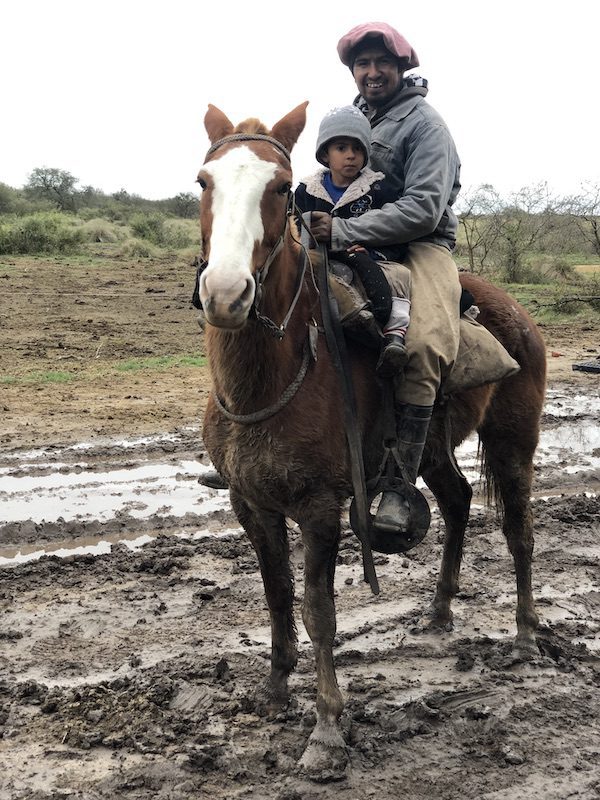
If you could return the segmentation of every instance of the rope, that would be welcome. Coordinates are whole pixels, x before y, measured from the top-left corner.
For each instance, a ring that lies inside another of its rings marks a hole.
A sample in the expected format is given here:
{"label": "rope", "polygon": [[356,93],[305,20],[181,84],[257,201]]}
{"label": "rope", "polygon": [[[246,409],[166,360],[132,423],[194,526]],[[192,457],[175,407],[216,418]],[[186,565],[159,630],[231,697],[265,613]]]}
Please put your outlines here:
{"label": "rope", "polygon": [[217,392],[213,392],[213,397],[218,409],[228,420],[242,424],[254,424],[265,420],[275,415],[287,405],[296,394],[302,383],[307,372],[310,359],[310,354],[307,342],[305,341],[303,349],[303,359],[296,377],[292,383],[286,388],[279,399],[276,403],[259,411],[248,414],[235,414],[229,411],[224,405],[216,393]]}

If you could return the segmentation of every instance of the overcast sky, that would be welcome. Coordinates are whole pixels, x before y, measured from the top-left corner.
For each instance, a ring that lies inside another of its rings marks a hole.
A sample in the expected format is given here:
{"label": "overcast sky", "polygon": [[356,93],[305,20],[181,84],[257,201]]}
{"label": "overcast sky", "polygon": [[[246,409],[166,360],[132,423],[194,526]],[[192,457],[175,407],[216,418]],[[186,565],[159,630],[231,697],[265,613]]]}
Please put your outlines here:
{"label": "overcast sky", "polygon": [[373,6],[361,2],[226,0],[101,0],[4,0],[0,17],[0,62],[2,119],[0,123],[0,181],[20,188],[34,167],[48,166],[68,170],[84,184],[112,193],[121,188],[154,200],[197,189],[195,179],[208,145],[202,122],[208,102],[218,106],[236,123],[249,116],[258,116],[270,127],[301,101],[310,100],[307,126],[293,155],[296,180],[315,170],[314,147],[319,121],[329,108],[351,102],[357,92],[349,70],[337,59],[336,43],[353,25],[374,19],[389,22],[407,38],[417,52],[422,66],[413,71],[429,79],[429,102],[442,114],[453,133],[463,165],[462,182],[465,190],[489,182],[504,195],[543,180],[558,194],[576,193],[584,181],[600,181],[600,61],[599,57],[600,7],[598,0],[499,0],[425,0],[408,3],[384,0]]}

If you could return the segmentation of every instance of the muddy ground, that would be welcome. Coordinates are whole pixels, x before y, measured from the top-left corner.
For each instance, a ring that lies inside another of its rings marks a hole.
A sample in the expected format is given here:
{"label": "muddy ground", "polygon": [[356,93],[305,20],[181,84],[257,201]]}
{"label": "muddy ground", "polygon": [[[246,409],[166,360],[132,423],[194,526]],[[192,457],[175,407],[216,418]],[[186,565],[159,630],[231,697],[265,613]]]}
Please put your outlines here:
{"label": "muddy ground", "polygon": [[[376,556],[381,595],[373,597],[363,582],[358,542],[345,530],[336,575],[338,630],[335,654],[339,681],[347,701],[342,723],[351,761],[344,781],[318,784],[299,775],[296,765],[314,722],[314,671],[311,648],[299,617],[300,660],[292,681],[294,701],[283,715],[269,720],[256,714],[253,691],[268,671],[270,631],[256,560],[231,514],[226,495],[198,486],[197,476],[210,466],[202,447],[200,421],[210,379],[205,367],[116,369],[123,359],[202,353],[202,342],[189,301],[191,274],[186,262],[131,262],[95,257],[89,261],[15,260],[0,263],[3,333],[0,338],[1,390],[0,523],[0,800],[249,798],[287,800],[321,798],[549,800],[600,798],[600,459],[598,375],[572,371],[572,363],[600,355],[600,325],[542,328],[548,345],[549,390],[536,469],[533,503],[536,532],[534,592],[541,621],[538,660],[518,664],[513,657],[515,591],[512,565],[494,513],[480,501],[475,440],[461,447],[460,462],[476,490],[452,632],[426,633],[421,623],[434,589],[441,552],[442,525],[434,506],[432,527],[425,541],[407,556]],[[302,542],[292,527],[291,538],[299,609],[302,596]],[[65,383],[48,382],[51,370],[69,374]]]}

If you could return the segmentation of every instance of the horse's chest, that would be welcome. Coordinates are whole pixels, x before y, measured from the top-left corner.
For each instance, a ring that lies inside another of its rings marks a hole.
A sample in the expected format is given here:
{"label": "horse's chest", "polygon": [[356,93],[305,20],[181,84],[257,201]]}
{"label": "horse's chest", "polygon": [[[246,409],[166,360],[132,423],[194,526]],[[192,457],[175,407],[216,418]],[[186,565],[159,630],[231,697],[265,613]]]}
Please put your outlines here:
{"label": "horse's chest", "polygon": [[216,429],[204,436],[211,459],[219,471],[227,477],[231,486],[245,496],[270,498],[271,502],[289,506],[305,495],[308,487],[314,487],[324,482],[343,482],[343,474],[337,474],[340,465],[335,465],[328,459],[317,453],[313,442],[302,437],[286,436],[256,428],[248,428],[238,432],[234,437]]}

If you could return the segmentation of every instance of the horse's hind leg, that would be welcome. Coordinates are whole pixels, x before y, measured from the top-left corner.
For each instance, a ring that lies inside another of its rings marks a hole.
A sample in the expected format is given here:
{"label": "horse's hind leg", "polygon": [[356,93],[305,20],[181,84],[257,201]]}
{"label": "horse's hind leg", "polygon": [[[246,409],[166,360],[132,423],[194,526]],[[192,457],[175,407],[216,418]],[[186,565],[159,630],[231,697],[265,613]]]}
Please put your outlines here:
{"label": "horse's hind leg", "polygon": [[[486,471],[492,479],[496,493],[501,503],[503,515],[503,531],[514,561],[517,590],[517,604],[516,619],[517,625],[516,650],[523,655],[538,653],[535,637],[538,620],[533,601],[531,569],[534,542],[532,513],[530,500],[533,471],[533,457],[538,439],[539,414],[532,399],[527,408],[517,408],[509,397],[496,400],[493,411],[479,432],[484,447]],[[497,424],[499,419],[503,421],[502,425]]]}
{"label": "horse's hind leg", "polygon": [[334,577],[340,530],[339,507],[333,500],[327,503],[311,503],[311,514],[309,519],[300,520],[305,548],[305,593],[303,607],[303,620],[313,645],[317,676],[317,723],[310,737],[300,764],[311,774],[316,775],[323,773],[333,777],[342,775],[347,765],[347,753],[339,727],[339,719],[343,709],[343,701],[336,679],[332,650],[336,627],[334,599]]}
{"label": "horse's hind leg", "polygon": [[431,612],[430,627],[449,629],[452,624],[451,602],[459,590],[459,579],[465,531],[469,516],[472,489],[463,475],[453,464],[448,453],[441,459],[439,453],[434,466],[426,461],[423,467],[423,478],[435,496],[445,524],[445,535],[443,555]]}
{"label": "horse's hind leg", "polygon": [[262,511],[258,514],[253,511],[232,490],[231,495],[232,506],[240,522],[246,531],[256,552],[261,572],[271,620],[272,643],[270,676],[265,686],[260,689],[257,697],[259,708],[269,713],[275,713],[285,706],[289,700],[288,687],[288,676],[297,663],[297,638],[293,615],[293,579],[290,568],[287,530],[284,516],[277,513]]}

